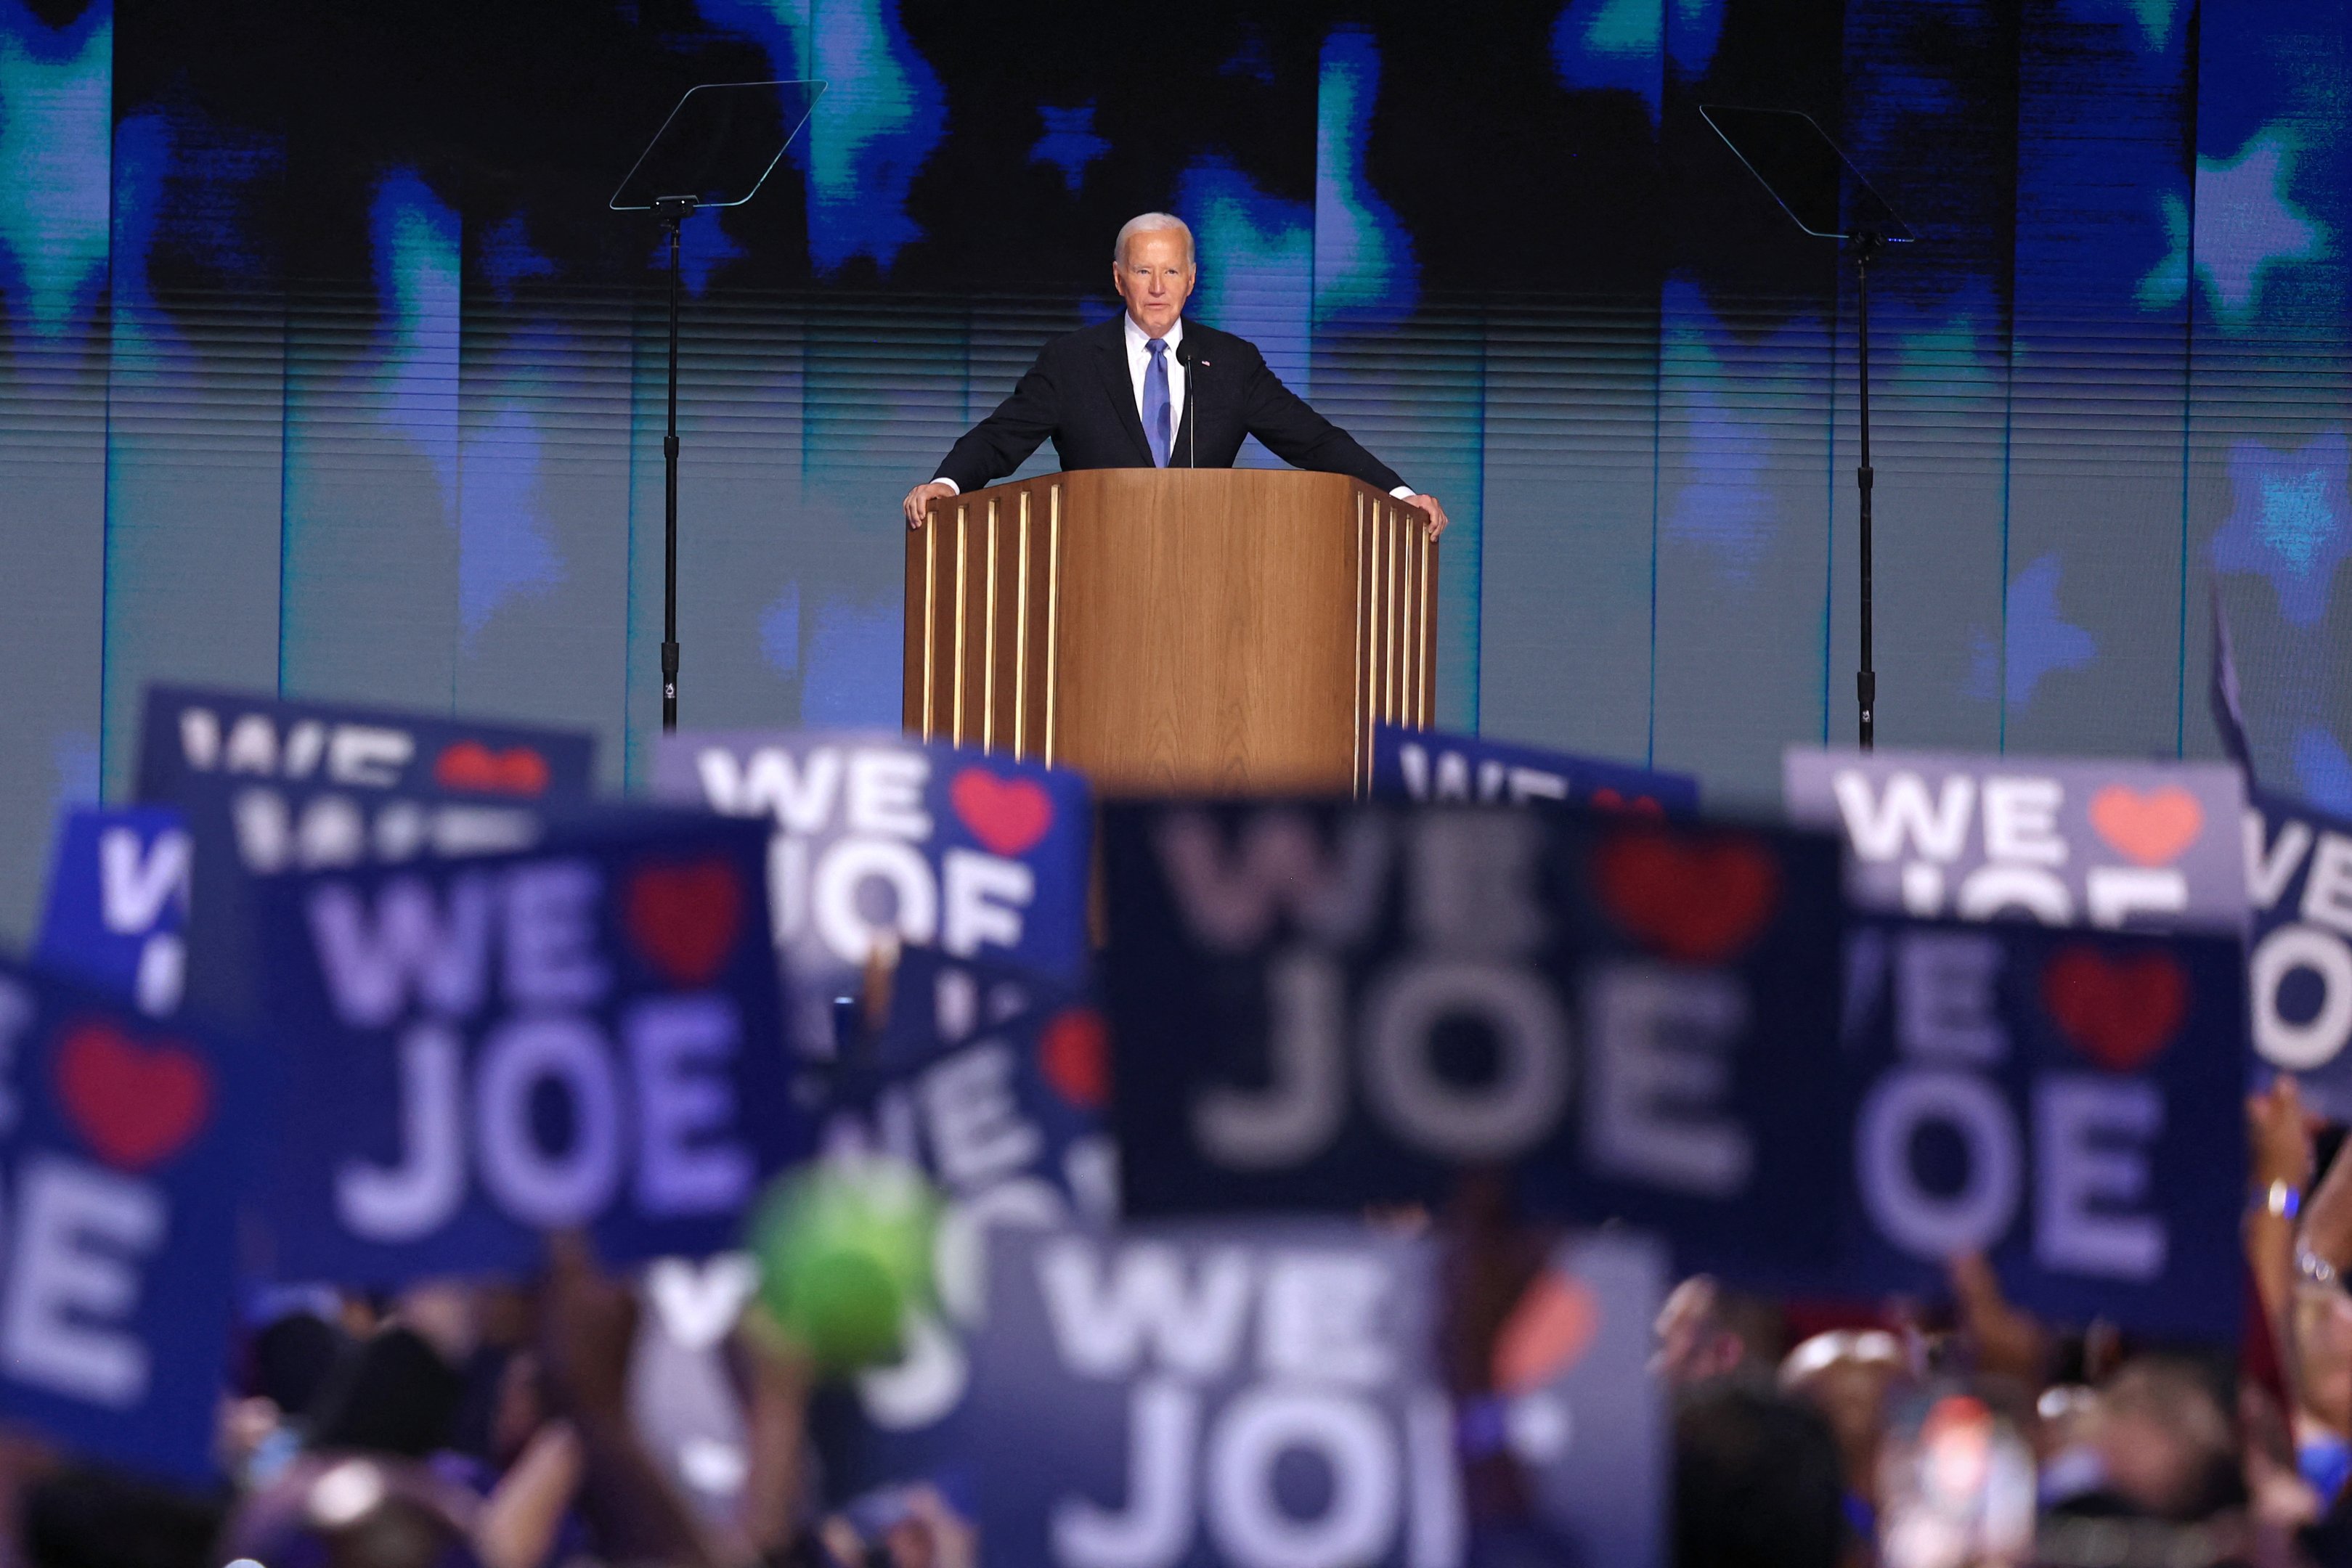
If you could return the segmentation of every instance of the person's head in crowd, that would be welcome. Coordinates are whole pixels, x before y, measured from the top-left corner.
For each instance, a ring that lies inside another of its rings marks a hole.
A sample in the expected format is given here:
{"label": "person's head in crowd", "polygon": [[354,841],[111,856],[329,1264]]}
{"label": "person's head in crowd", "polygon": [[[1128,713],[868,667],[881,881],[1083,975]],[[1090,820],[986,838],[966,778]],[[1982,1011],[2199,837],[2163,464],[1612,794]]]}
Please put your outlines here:
{"label": "person's head in crowd", "polygon": [[206,1568],[222,1517],[219,1504],[95,1467],[69,1466],[34,1482],[21,1500],[20,1531],[25,1561],[32,1568]]}
{"label": "person's head in crowd", "polygon": [[1880,1447],[1891,1395],[1908,1378],[1909,1367],[1901,1340],[1885,1330],[1834,1330],[1813,1335],[1794,1348],[1781,1363],[1778,1380],[1783,1391],[1811,1406],[1826,1420],[1837,1440],[1848,1490],[1866,1503],[1874,1500]]}
{"label": "person's head in crowd", "polygon": [[1801,1403],[1744,1380],[1719,1378],[1685,1390],[1675,1425],[1674,1561],[1677,1568],[1834,1568],[1844,1554],[1848,1537],[1840,1457],[1835,1438],[1820,1415]]}
{"label": "person's head in crowd", "polygon": [[1782,1336],[1779,1315],[1767,1302],[1725,1288],[1711,1276],[1695,1275],[1676,1284],[1663,1305],[1654,1326],[1656,1345],[1651,1365],[1669,1387],[1685,1387],[1717,1377],[1742,1372],[1769,1371],[1780,1354]]}
{"label": "person's head in crowd", "polygon": [[348,1356],[320,1397],[309,1445],[317,1449],[366,1451],[419,1458],[446,1445],[464,1388],[463,1377],[422,1337],[405,1327],[393,1326],[380,1330]]}
{"label": "person's head in crowd", "polygon": [[383,1457],[346,1454],[308,1454],[238,1506],[223,1536],[222,1559],[250,1559],[274,1568],[478,1568],[471,1543],[473,1500],[415,1463]]}
{"label": "person's head in crowd", "polygon": [[2069,1506],[2079,1511],[2114,1511],[2175,1521],[2199,1521],[2244,1500],[2239,1435],[2231,1408],[2209,1369],[2186,1358],[2149,1354],[2129,1362],[2097,1390],[2084,1430],[2097,1464],[2099,1488]]}

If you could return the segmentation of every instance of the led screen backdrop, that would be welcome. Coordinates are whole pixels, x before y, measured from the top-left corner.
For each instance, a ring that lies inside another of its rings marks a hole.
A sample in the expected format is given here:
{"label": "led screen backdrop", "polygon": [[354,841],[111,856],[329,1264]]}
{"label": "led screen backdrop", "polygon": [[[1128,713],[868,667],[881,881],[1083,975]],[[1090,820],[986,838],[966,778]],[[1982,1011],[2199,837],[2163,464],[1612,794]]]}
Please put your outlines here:
{"label": "led screen backdrop", "polygon": [[1196,314],[1257,340],[1279,371],[1450,509],[1440,656],[1446,726],[1698,772],[1715,800],[1769,799],[1782,743],[1852,734],[1854,293],[1831,248],[1796,234],[1698,120],[1704,100],[1805,108],[1839,136],[1922,235],[1874,287],[1881,736],[1900,745],[2208,755],[2204,596],[2216,580],[2232,616],[2262,763],[2277,783],[2352,810],[2347,617],[2332,591],[2352,538],[2347,364],[2352,79],[2345,0],[1727,0],[1003,6],[960,0],[484,0],[444,5],[246,0],[0,0],[0,930],[23,931],[55,805],[123,789],[140,687],[158,675],[594,726],[612,784],[642,779],[658,709],[662,321],[653,227],[603,204],[677,95],[698,81],[818,76],[833,89],[760,200],[689,226],[682,589],[685,716],[701,727],[892,722],[898,710],[901,496],[1054,333],[1107,316],[1109,237],[1134,211],[1170,207],[1196,225],[1204,264]]}

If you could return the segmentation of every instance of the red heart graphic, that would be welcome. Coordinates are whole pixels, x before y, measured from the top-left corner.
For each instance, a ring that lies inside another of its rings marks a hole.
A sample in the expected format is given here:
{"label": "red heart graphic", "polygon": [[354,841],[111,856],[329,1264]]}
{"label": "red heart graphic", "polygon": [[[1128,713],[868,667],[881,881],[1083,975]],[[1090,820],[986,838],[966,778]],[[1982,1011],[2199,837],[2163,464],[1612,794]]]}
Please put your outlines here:
{"label": "red heart graphic", "polygon": [[204,1060],[177,1041],[142,1042],[105,1021],[89,1021],[75,1026],[64,1039],[55,1060],[56,1085],[66,1114],[93,1151],[110,1165],[131,1171],[146,1170],[174,1155],[202,1130],[210,1113],[211,1078]]}
{"label": "red heart graphic", "polygon": [[981,845],[1005,858],[1018,856],[1042,840],[1052,825],[1055,807],[1045,789],[1031,779],[1002,779],[983,768],[971,767],[957,774],[950,790],[953,809]]}
{"label": "red heart graphic", "polygon": [[696,987],[709,983],[725,966],[735,948],[742,917],[742,888],[734,866],[723,860],[645,865],[632,874],[626,897],[625,917],[630,939],[653,967],[675,987]]}
{"label": "red heart graphic", "polygon": [[551,774],[543,758],[531,747],[519,746],[503,752],[495,752],[477,740],[453,742],[436,759],[434,772],[436,782],[452,789],[532,796],[542,794],[548,787]]}
{"label": "red heart graphic", "polygon": [[1677,838],[1658,831],[1635,830],[1621,832],[1597,849],[1593,873],[1601,902],[1623,927],[1670,957],[1690,962],[1718,963],[1741,952],[1769,921],[1779,901],[1779,868],[1769,852],[1750,840],[1738,837]]}
{"label": "red heart graphic", "polygon": [[1549,1270],[1531,1282],[1512,1310],[1496,1341],[1490,1366],[1496,1389],[1506,1396],[1522,1395],[1558,1378],[1574,1366],[1592,1345],[1601,1326],[1601,1308],[1596,1293],[1583,1282],[1559,1271]]}
{"label": "red heart graphic", "polygon": [[1654,798],[1644,795],[1628,799],[1612,788],[1604,786],[1594,790],[1589,798],[1589,804],[1596,810],[1664,819],[1663,806]]}
{"label": "red heart graphic", "polygon": [[2194,795],[2180,786],[2168,786],[2145,795],[2119,784],[2098,790],[2088,808],[2091,823],[2101,837],[2127,857],[2149,867],[2170,862],[2197,839],[2204,823],[2201,807]]}
{"label": "red heart graphic", "polygon": [[2094,947],[2078,946],[2062,950],[2045,966],[2042,995],[2046,1010],[2069,1040],[2095,1063],[2113,1072],[2131,1071],[2164,1050],[2176,1036],[2186,1019],[2189,1000],[2188,980],[2177,959],[2165,951],[2149,951],[2134,957],[2111,958]]}
{"label": "red heart graphic", "polygon": [[1108,1026],[1101,1015],[1091,1009],[1079,1008],[1066,1011],[1049,1021],[1041,1031],[1037,1047],[1040,1070],[1048,1082],[1067,1103],[1085,1110],[1097,1110],[1107,1104],[1109,1096]]}

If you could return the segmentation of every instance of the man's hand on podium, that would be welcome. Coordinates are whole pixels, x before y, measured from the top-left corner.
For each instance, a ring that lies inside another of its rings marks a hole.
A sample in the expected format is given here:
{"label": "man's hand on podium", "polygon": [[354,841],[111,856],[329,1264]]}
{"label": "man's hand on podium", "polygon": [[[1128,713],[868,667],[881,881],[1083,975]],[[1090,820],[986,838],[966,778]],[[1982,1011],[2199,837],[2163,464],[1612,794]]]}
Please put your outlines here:
{"label": "man's hand on podium", "polygon": [[1423,509],[1430,518],[1428,536],[1433,540],[1441,536],[1448,525],[1449,519],[1443,507],[1433,495],[1418,494],[1409,498],[1405,504]]}
{"label": "man's hand on podium", "polygon": [[919,529],[925,525],[929,503],[934,499],[950,497],[958,493],[952,486],[937,480],[917,486],[909,491],[904,501],[904,513],[908,529]]}

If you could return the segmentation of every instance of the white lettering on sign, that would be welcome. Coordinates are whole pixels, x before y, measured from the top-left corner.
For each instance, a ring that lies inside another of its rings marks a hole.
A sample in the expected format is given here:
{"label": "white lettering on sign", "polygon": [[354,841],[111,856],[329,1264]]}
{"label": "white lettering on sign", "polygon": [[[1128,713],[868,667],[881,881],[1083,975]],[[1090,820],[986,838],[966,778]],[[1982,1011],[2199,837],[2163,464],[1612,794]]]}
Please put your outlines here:
{"label": "white lettering on sign", "polygon": [[[740,1019],[727,998],[708,994],[647,999],[623,1018],[618,1048],[585,1016],[526,1014],[494,1029],[480,1045],[468,1084],[458,1039],[451,1026],[432,1020],[411,1027],[398,1049],[402,1140],[394,1164],[348,1160],[336,1174],[335,1208],[343,1226],[363,1239],[389,1244],[414,1240],[446,1225],[466,1200],[469,1155],[489,1197],[509,1218],[541,1229],[579,1227],[595,1221],[627,1183],[643,1212],[673,1217],[728,1213],[748,1202],[754,1181],[754,1159],[734,1133],[741,1119],[725,1068],[742,1047]],[[562,1149],[545,1148],[534,1131],[532,1103],[552,1092],[564,1105],[571,1135]]]}
{"label": "white lettering on sign", "polygon": [[[1444,1399],[1435,1389],[1408,1390],[1400,1410],[1382,1406],[1401,1369],[1394,1329],[1383,1322],[1400,1291],[1391,1261],[1377,1255],[1304,1247],[1252,1253],[1214,1246],[1190,1258],[1160,1241],[1108,1245],[1067,1236],[1043,1245],[1034,1261],[1056,1354],[1075,1374],[1129,1384],[1126,1474],[1118,1505],[1072,1493],[1053,1502],[1048,1525],[1055,1562],[1076,1568],[1164,1568],[1184,1559],[1203,1530],[1223,1561],[1250,1568],[1341,1568],[1382,1559],[1401,1548],[1412,1568],[1436,1568],[1458,1561],[1463,1522]],[[1328,1483],[1311,1511],[1298,1511],[1276,1493],[1278,1469],[1290,1455],[1310,1456]],[[1239,1373],[1250,1376],[1219,1405],[1203,1387]],[[1254,1338],[1243,1332],[1255,1298],[1259,1330]]]}
{"label": "white lettering on sign", "polygon": [[1238,846],[1228,847],[1216,825],[1204,815],[1180,812],[1161,821],[1157,846],[1162,866],[1192,929],[1211,945],[1238,951],[1255,946],[1286,913],[1306,933],[1323,942],[1341,946],[1358,937],[1378,911],[1378,890],[1388,871],[1387,837],[1379,822],[1367,817],[1349,822],[1337,845],[1325,849],[1310,820],[1297,812],[1260,811],[1249,816]]}
{"label": "white lettering on sign", "polygon": [[1039,1281],[1049,1312],[1055,1344],[1065,1364],[1083,1375],[1109,1378],[1132,1375],[1147,1356],[1156,1364],[1202,1378],[1216,1375],[1234,1365],[1252,1290],[1249,1258],[1239,1248],[1212,1250],[1190,1271],[1181,1249],[1172,1244],[1139,1243],[1120,1248],[1107,1264],[1097,1248],[1072,1238],[1046,1248],[1039,1258]]}
{"label": "white lettering on sign", "polygon": [[[2032,1124],[2032,1242],[2038,1263],[2053,1272],[2145,1282],[2162,1275],[2169,1246],[2163,1218],[2144,1207],[2150,1196],[2149,1149],[2163,1132],[2164,1104],[2158,1089],[2141,1077],[2054,1071],[2039,1073],[2022,1113],[1992,1078],[2013,1049],[1996,1006],[2003,954],[1997,937],[1948,932],[1911,932],[1897,937],[1894,957],[1894,1030],[1899,1061],[1873,1084],[1860,1107],[1855,1143],[1858,1184],[1866,1210],[1882,1234],[1903,1252],[1940,1263],[1959,1253],[1989,1251],[2010,1236],[2023,1210],[2029,1168],[2022,1119]],[[1958,1157],[1952,1178],[1930,1187],[1917,1168],[1917,1148],[1932,1132]]]}
{"label": "white lettering on sign", "polygon": [[362,788],[389,788],[396,784],[415,752],[414,737],[405,731],[380,725],[305,719],[293,721],[281,735],[274,716],[253,712],[238,716],[224,731],[220,716],[210,708],[193,705],[179,715],[183,759],[198,772],[247,773],[299,779],[320,777],[335,783]]}
{"label": "white lettering on sign", "polygon": [[[2273,929],[2255,946],[2250,960],[2250,986],[2253,1013],[2253,1040],[2259,1052],[2270,1064],[2290,1071],[2312,1071],[2336,1059],[2352,1038],[2352,948],[2336,934],[2308,924],[2294,921]],[[2292,975],[2305,974],[2320,988],[2320,1000],[2308,1018],[2298,1020],[2286,1018],[2282,1003],[2283,992]]]}
{"label": "white lettering on sign", "polygon": [[1883,794],[1874,800],[1870,778],[1858,771],[1840,771],[1832,785],[1850,841],[1858,855],[1876,862],[1900,858],[1907,840],[1924,859],[1948,863],[1958,858],[1964,845],[1975,795],[1975,780],[1966,774],[1948,774],[1932,803],[1924,780],[1913,772],[1896,772],[1887,779]]}
{"label": "white lettering on sign", "polygon": [[307,909],[312,936],[337,1013],[350,1026],[371,1029],[387,1026],[417,1004],[448,1016],[467,1017],[482,1007],[489,977],[488,947],[495,889],[486,874],[465,874],[450,879],[446,904],[430,883],[420,877],[395,877],[380,884],[371,911],[354,888],[335,883],[314,889]]}
{"label": "white lettering on sign", "polygon": [[[1437,814],[1400,821],[1407,927],[1420,946],[1387,965],[1351,999],[1340,958],[1308,944],[1276,955],[1266,965],[1268,1020],[1264,1085],[1204,1084],[1189,1108],[1192,1135],[1203,1154],[1232,1170],[1279,1170],[1315,1159],[1340,1134],[1350,1111],[1349,1074],[1360,1075],[1362,1113],[1412,1151],[1448,1161],[1506,1160],[1554,1136],[1581,1103],[1582,1156],[1597,1173],[1699,1196],[1728,1198],[1746,1189],[1755,1169],[1752,1139],[1727,1113],[1748,1006],[1741,980],[1721,970],[1659,967],[1639,960],[1598,957],[1582,967],[1583,1039],[1560,1010],[1559,979],[1529,960],[1549,936],[1534,881],[1542,830],[1520,815]],[[1280,813],[1261,817],[1242,869],[1222,855],[1207,821],[1160,837],[1162,862],[1203,940],[1240,942],[1264,934],[1277,904],[1307,910],[1351,878],[1318,861],[1306,824]],[[1373,868],[1387,864],[1383,821],[1361,817],[1351,827],[1356,859]],[[1445,1071],[1443,1054],[1465,1034],[1476,1037],[1490,1065],[1474,1078]],[[1363,891],[1342,933],[1355,930],[1380,910],[1376,883]],[[1302,883],[1297,868],[1320,863],[1325,872]]]}
{"label": "white lettering on sign", "polygon": [[152,1373],[147,1348],[128,1326],[141,1296],[144,1266],[164,1241],[169,1218],[163,1196],[149,1182],[67,1158],[34,1154],[21,1166],[6,1249],[7,1277],[0,1300],[0,1366],[16,1381],[89,1404],[125,1409],[143,1401]]}
{"label": "white lettering on sign", "polygon": [[138,831],[127,826],[104,829],[99,839],[100,912],[106,930],[129,936],[146,933],[159,922],[167,904],[176,904],[184,915],[193,841],[184,830],[166,830],[156,834],[151,843],[142,843]]}
{"label": "white lettering on sign", "polygon": [[1570,793],[1568,777],[1557,772],[1489,758],[1479,762],[1474,789],[1469,760],[1462,752],[1447,749],[1433,754],[1420,743],[1405,742],[1399,748],[1399,765],[1408,797],[1416,801],[1462,801],[1524,803],[1534,800],[1566,800]]}
{"label": "white lettering on sign", "polygon": [[[1023,940],[1025,913],[1036,895],[1034,873],[1021,861],[963,848],[945,849],[936,875],[925,851],[937,827],[924,802],[933,760],[919,751],[890,747],[818,747],[799,755],[781,747],[761,747],[741,758],[723,747],[698,751],[694,763],[706,801],[721,814],[773,818],[778,830],[770,845],[769,886],[772,930],[781,946],[813,936],[836,962],[853,967],[866,963],[878,943],[937,945],[952,956],[971,956],[989,947],[1017,948]],[[810,841],[836,830],[843,835],[824,845]]]}

